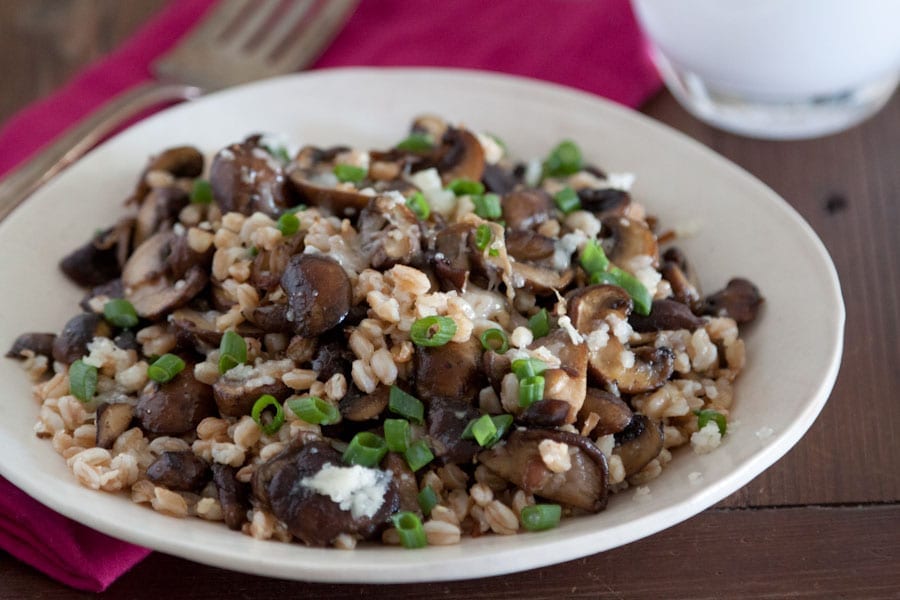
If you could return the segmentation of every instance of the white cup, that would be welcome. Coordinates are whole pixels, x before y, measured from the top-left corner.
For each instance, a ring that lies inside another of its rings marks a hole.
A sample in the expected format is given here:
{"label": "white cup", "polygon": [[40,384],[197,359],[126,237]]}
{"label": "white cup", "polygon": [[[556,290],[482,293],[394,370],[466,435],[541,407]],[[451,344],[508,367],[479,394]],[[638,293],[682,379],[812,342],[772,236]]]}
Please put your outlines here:
{"label": "white cup", "polygon": [[873,114],[885,104],[896,88],[900,74],[900,0],[632,0],[636,15],[652,47],[654,60],[672,94],[694,115],[711,124],[733,132],[755,137],[782,139],[813,137],[846,129]]}

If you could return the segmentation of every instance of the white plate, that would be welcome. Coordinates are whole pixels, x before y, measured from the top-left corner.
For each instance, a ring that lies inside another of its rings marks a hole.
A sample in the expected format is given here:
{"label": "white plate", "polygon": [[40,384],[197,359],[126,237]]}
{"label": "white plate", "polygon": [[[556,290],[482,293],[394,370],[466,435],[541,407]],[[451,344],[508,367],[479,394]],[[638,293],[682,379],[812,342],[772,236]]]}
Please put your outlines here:
{"label": "white plate", "polygon": [[[58,331],[75,310],[82,292],[66,281],[55,267],[58,259],[88,238],[96,227],[114,222],[148,155],[178,144],[193,144],[210,152],[256,131],[283,132],[293,141],[325,145],[344,142],[385,148],[403,136],[413,115],[428,111],[501,136],[519,157],[540,157],[563,137],[576,139],[590,159],[607,170],[637,173],[634,195],[667,225],[700,225],[696,236],[679,244],[697,267],[705,290],[719,289],[735,274],[756,282],[767,300],[759,320],[746,334],[748,364],[737,385],[732,427],[718,451],[700,457],[687,449],[679,452],[641,499],[630,491],[613,497],[605,513],[566,521],[554,531],[516,536],[485,536],[450,547],[433,547],[418,551],[372,546],[349,552],[258,541],[217,524],[165,517],[124,498],[79,487],[48,441],[36,439],[31,430],[37,413],[27,378],[15,361],[0,360],[0,473],[47,506],[89,526],[137,544],[215,566],[283,578],[343,582],[401,582],[471,578],[513,572],[569,560],[620,546],[681,522],[732,493],[776,461],[801,438],[822,408],[836,379],[842,349],[844,310],[836,273],[824,246],[800,216],[764,184],[699,144],[639,114],[587,94],[536,81],[485,73],[428,69],[353,69],[309,73],[271,80],[219,93],[166,111],[136,125],[99,148],[44,188],[0,225],[0,276],[5,292],[0,299],[0,344],[8,346],[23,331]],[[703,473],[700,482],[688,481],[693,472]],[[769,437],[756,435],[767,427],[775,431]]]}

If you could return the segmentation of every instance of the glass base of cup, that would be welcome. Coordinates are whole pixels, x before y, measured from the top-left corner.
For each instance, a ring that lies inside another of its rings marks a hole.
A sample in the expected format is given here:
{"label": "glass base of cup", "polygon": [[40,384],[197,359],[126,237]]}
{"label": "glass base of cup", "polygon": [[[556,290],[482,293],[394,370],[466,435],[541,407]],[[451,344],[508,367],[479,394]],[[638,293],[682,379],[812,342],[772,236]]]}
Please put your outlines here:
{"label": "glass base of cup", "polygon": [[841,131],[861,122],[881,109],[893,94],[900,78],[894,74],[856,88],[828,95],[783,101],[749,97],[716,89],[697,74],[675,66],[656,50],[654,60],[667,86],[682,106],[699,119],[724,130],[749,137],[778,140],[813,138]]}

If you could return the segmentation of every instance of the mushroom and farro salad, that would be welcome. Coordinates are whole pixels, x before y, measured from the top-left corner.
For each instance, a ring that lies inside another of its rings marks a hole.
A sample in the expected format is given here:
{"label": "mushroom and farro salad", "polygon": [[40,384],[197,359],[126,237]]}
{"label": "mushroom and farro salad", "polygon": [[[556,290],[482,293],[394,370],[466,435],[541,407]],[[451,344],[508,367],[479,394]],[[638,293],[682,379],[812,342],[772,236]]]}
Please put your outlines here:
{"label": "mushroom and farro salad", "polygon": [[30,333],[18,337],[8,355],[25,361],[41,408],[34,433],[50,440],[82,485],[121,494],[169,515],[218,521],[257,538],[349,549],[364,539],[413,547],[458,543],[462,537],[551,529],[564,517],[602,511],[610,494],[655,478],[680,445],[707,453],[725,436],[735,380],[746,361],[737,325],[754,320],[762,299],[752,282],[734,278],[720,291],[705,296],[672,231],[663,231],[629,192],[633,176],[605,172],[586,162],[574,141],[563,140],[542,159],[515,162],[499,139],[426,115],[415,120],[409,136],[387,151],[305,146],[293,155],[266,136],[255,135],[218,151],[207,169],[202,151],[188,146],[168,149],[150,160],[128,202],[129,214],[60,261],[62,272],[89,291],[60,334]]}

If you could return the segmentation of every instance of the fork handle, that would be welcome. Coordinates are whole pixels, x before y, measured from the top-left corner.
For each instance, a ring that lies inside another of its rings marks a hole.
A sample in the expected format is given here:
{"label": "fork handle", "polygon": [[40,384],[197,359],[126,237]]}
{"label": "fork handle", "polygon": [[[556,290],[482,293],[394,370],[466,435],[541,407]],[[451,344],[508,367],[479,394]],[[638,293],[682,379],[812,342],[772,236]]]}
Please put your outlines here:
{"label": "fork handle", "polygon": [[46,146],[0,181],[0,220],[4,219],[11,211],[41,186],[69,165],[83,156],[99,142],[121,125],[142,112],[164,103],[191,99],[200,95],[203,90],[190,86],[147,81],[115,97]]}

